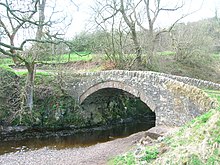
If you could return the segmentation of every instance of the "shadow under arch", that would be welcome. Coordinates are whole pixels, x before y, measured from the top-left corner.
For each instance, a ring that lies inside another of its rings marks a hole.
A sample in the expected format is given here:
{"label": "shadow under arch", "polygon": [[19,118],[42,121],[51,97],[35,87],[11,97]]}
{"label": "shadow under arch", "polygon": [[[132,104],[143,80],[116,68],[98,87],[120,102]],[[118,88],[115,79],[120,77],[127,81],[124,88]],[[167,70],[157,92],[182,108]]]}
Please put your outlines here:
{"label": "shadow under arch", "polygon": [[116,81],[106,81],[94,85],[88,88],[79,98],[79,103],[82,104],[85,99],[92,94],[98,91],[99,90],[107,88],[112,88],[119,89],[128,93],[138,98],[144,103],[154,112],[156,108],[156,106],[152,99],[151,99],[147,96],[146,95],[143,91],[140,91],[136,88],[132,86],[126,84],[122,82]]}

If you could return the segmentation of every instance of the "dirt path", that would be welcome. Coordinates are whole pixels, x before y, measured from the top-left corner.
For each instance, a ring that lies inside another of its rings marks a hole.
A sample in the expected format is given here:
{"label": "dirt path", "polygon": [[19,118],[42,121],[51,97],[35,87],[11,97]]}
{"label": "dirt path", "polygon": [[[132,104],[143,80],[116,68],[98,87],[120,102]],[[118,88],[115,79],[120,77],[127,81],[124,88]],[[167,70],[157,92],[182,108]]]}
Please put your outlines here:
{"label": "dirt path", "polygon": [[140,132],[125,138],[118,139],[104,143],[100,143],[89,147],[83,148],[78,148],[58,150],[46,148],[43,148],[38,150],[23,152],[12,153],[6,154],[0,156],[0,164],[3,165],[59,165],[103,165],[107,163],[107,161],[115,156],[123,153],[127,151],[132,148],[135,144],[135,142],[139,141],[144,135],[144,132]]}

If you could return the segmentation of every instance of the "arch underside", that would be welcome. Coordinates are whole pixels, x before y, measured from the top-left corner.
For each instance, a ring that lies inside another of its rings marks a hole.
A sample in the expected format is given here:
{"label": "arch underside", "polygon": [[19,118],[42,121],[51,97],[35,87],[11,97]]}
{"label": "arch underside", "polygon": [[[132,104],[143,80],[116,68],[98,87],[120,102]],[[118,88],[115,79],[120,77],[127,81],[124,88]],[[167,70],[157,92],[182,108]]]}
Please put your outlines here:
{"label": "arch underside", "polygon": [[102,89],[109,88],[113,88],[122,90],[131,94],[138,98],[147,105],[154,112],[156,107],[153,101],[147,97],[145,93],[141,91],[140,91],[134,87],[121,82],[113,81],[105,81],[107,82],[102,82],[92,86],[85,91],[79,98],[79,102],[80,104],[89,96],[95,92]]}

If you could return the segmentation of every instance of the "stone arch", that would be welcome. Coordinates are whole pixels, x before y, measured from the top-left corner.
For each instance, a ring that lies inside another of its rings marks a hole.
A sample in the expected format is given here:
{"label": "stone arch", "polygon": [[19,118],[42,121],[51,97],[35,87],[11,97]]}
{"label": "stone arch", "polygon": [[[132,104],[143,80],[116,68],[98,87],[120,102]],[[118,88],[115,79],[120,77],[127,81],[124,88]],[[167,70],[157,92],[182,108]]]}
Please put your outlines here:
{"label": "stone arch", "polygon": [[155,104],[152,99],[151,99],[147,96],[146,95],[143,91],[140,91],[134,87],[126,84],[122,82],[116,81],[106,81],[94,85],[88,88],[84,93],[79,96],[79,102],[80,104],[89,96],[93,93],[99,90],[107,88],[114,88],[122,90],[131,94],[138,98],[143,102],[153,111],[155,111],[156,107]]}

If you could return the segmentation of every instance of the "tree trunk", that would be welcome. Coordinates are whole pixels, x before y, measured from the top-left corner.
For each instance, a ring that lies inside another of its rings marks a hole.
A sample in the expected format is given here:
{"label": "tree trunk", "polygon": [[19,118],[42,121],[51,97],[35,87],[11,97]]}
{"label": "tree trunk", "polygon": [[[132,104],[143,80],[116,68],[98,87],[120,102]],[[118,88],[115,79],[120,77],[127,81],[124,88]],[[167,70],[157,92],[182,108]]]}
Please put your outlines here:
{"label": "tree trunk", "polygon": [[142,60],[141,58],[142,54],[141,47],[139,43],[137,38],[137,34],[135,28],[133,29],[131,29],[132,35],[132,39],[134,43],[135,47],[136,57],[138,67],[139,66],[141,66]]}
{"label": "tree trunk", "polygon": [[147,57],[147,66],[150,70],[152,68],[153,64],[153,60],[155,52],[154,51],[154,45],[153,44],[155,43],[150,43],[149,48],[148,54]]}
{"label": "tree trunk", "polygon": [[28,69],[28,73],[26,83],[26,104],[28,108],[30,111],[31,113],[33,109],[33,101],[34,85],[34,80],[35,68],[35,64],[33,63],[25,63],[26,68]]}
{"label": "tree trunk", "polygon": [[[34,57],[33,60],[31,62],[27,62],[26,60],[25,64],[26,68],[27,68],[28,72],[26,83],[26,104],[31,113],[33,109],[33,100],[34,86],[34,82],[35,68]],[[39,25],[38,25],[35,39],[40,41],[42,39],[43,35],[43,29],[44,25],[43,24],[45,20],[44,9],[45,11],[46,0],[43,0],[38,3],[39,17]],[[38,48],[38,46],[37,44],[32,46],[37,48],[35,51],[37,51]]]}
{"label": "tree trunk", "polygon": [[[123,0],[120,0],[121,4],[120,11],[124,19],[124,20],[128,26],[131,32],[133,42],[134,42],[136,57],[136,62],[138,67],[140,67],[142,62],[141,56],[142,56],[141,46],[138,40],[135,24],[136,24],[136,22],[132,20],[132,18],[127,16],[125,11],[124,4]],[[130,20],[128,19],[130,18]]]}
{"label": "tree trunk", "polygon": [[149,39],[150,43],[149,44],[149,48],[147,58],[147,67],[150,69],[152,69],[153,65],[153,60],[155,53],[155,37],[153,33],[154,33],[152,28],[151,30],[150,28],[149,32],[150,34],[149,35]]}

